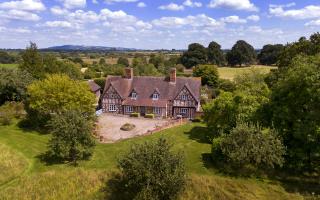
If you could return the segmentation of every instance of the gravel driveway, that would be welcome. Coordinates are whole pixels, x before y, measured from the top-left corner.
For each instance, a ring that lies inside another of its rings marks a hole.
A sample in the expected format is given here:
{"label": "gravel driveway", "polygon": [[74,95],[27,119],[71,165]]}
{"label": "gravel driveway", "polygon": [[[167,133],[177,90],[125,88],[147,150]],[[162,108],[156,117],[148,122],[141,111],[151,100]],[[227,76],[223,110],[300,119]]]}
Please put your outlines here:
{"label": "gravel driveway", "polygon": [[[161,126],[165,124],[169,120],[157,119],[148,119],[140,117],[141,118],[136,118],[125,116],[118,116],[107,114],[103,114],[99,117],[98,130],[99,134],[104,137],[104,141],[107,142],[114,142],[118,140],[130,138],[137,136],[140,136],[145,134],[149,131],[147,130],[152,130],[156,128],[156,126]],[[129,131],[124,131],[120,130],[120,127],[126,123],[134,124],[136,126],[133,130]]]}

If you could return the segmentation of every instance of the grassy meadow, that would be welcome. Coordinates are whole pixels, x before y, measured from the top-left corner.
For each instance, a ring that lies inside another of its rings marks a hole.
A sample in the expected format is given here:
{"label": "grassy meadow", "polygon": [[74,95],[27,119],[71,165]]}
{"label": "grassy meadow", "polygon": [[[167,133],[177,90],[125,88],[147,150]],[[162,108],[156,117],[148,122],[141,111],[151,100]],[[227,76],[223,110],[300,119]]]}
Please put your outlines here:
{"label": "grassy meadow", "polygon": [[271,69],[275,69],[278,67],[272,66],[255,65],[251,67],[234,68],[236,67],[219,67],[218,70],[220,78],[224,79],[233,80],[235,76],[246,72],[252,69],[257,69],[264,73],[269,73]]}
{"label": "grassy meadow", "polygon": [[11,64],[1,64],[0,62],[0,68],[18,68],[18,64],[15,63]]}
{"label": "grassy meadow", "polygon": [[[128,151],[130,146],[134,143],[139,143],[150,140],[155,140],[162,136],[173,142],[173,147],[174,151],[183,151],[185,155],[185,159],[188,175],[188,179],[186,188],[179,198],[182,200],[191,199],[228,199],[232,200],[241,199],[289,199],[287,200],[303,199],[302,196],[296,193],[290,193],[286,191],[286,186],[279,182],[274,180],[253,178],[229,177],[219,173],[211,164],[210,157],[211,146],[207,140],[208,131],[203,123],[190,123],[185,125],[165,130],[150,136],[140,137],[126,140],[111,144],[97,144],[93,157],[87,161],[81,161],[78,167],[73,167],[67,163],[59,164],[50,162],[42,161],[42,156],[46,149],[46,143],[50,139],[50,135],[21,129],[15,124],[8,126],[0,126],[0,150],[8,153],[1,154],[0,166],[0,199],[69,199],[118,199],[119,194],[113,189],[113,182],[117,173],[117,158]],[[5,173],[3,169],[7,169]]]}

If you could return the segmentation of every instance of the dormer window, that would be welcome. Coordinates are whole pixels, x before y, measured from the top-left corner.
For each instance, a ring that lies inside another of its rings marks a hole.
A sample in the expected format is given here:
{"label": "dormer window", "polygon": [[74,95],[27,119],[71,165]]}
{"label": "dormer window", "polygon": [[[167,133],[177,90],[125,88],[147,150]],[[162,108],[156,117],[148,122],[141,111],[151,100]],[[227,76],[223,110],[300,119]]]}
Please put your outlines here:
{"label": "dormer window", "polygon": [[183,100],[187,100],[188,99],[187,95],[181,95],[181,99]]}
{"label": "dormer window", "polygon": [[131,99],[137,99],[137,93],[136,92],[132,92],[131,95]]}
{"label": "dormer window", "polygon": [[159,98],[159,94],[155,93],[154,93],[152,97],[153,100],[158,100]]}

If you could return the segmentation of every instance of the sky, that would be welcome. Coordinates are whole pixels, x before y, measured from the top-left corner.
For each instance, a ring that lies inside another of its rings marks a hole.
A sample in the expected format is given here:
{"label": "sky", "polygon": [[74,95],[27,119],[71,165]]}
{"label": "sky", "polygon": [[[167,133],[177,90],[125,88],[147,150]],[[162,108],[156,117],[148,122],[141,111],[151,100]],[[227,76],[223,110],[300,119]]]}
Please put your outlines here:
{"label": "sky", "polygon": [[286,43],[296,41],[302,36],[308,37],[315,32],[320,31],[320,0],[181,0],[55,0],[0,0],[0,48],[25,48],[30,41],[36,42],[39,48],[63,45],[87,45],[149,49],[186,49],[188,44],[197,42],[206,46],[212,41],[216,41],[225,49],[230,48],[238,40],[245,40],[256,48],[261,48],[266,44]]}

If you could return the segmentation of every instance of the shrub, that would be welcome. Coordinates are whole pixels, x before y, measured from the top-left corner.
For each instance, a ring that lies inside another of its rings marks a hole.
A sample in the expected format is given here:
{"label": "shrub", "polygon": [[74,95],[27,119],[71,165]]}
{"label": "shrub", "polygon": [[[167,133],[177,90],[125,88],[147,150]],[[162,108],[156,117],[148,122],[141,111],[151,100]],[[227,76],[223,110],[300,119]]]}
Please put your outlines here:
{"label": "shrub", "polygon": [[11,124],[13,119],[15,118],[19,118],[23,116],[25,112],[24,113],[23,105],[21,102],[17,103],[18,102],[6,102],[5,104],[0,107],[0,123],[3,125],[9,125]]}
{"label": "shrub", "polygon": [[133,130],[136,126],[133,124],[127,123],[123,125],[123,127],[122,125],[120,129],[124,131],[129,131]]}
{"label": "shrub", "polygon": [[145,118],[150,118],[152,119],[156,116],[154,114],[147,114],[146,113]]}
{"label": "shrub", "polygon": [[274,130],[262,130],[260,127],[246,124],[244,123],[238,123],[236,127],[231,130],[230,134],[221,136],[220,138],[213,140],[212,151],[212,155],[219,158],[221,154],[225,162],[230,164],[236,167],[242,167],[253,166],[257,168],[274,168],[275,165],[282,166],[284,161],[283,157],[285,153],[285,148],[282,143],[282,142],[276,135]]}
{"label": "shrub", "polygon": [[140,117],[140,113],[131,113],[130,116],[133,117]]}
{"label": "shrub", "polygon": [[123,184],[130,197],[127,199],[154,199],[158,200],[165,199],[176,199],[178,194],[183,188],[185,184],[185,168],[182,155],[181,153],[176,154],[171,151],[172,144],[171,146],[166,139],[161,138],[155,142],[145,142],[147,143],[132,146],[128,154],[123,157],[117,162],[123,176]]}

